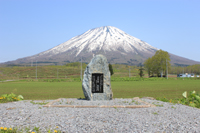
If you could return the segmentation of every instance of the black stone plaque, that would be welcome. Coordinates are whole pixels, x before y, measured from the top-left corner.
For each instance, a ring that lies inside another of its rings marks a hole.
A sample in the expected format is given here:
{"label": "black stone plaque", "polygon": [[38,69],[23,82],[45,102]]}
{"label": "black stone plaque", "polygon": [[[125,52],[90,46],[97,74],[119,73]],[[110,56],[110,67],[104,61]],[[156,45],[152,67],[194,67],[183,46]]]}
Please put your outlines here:
{"label": "black stone plaque", "polygon": [[92,76],[92,93],[103,93],[103,74],[101,73],[93,73]]}

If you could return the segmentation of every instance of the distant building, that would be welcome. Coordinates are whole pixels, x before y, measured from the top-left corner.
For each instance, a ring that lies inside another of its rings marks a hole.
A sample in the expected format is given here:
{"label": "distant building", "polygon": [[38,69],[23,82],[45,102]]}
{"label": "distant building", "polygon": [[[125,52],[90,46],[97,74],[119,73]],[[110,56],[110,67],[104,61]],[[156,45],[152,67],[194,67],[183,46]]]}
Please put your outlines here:
{"label": "distant building", "polygon": [[193,77],[196,76],[192,73],[190,74],[186,73],[184,74],[177,74],[177,77]]}

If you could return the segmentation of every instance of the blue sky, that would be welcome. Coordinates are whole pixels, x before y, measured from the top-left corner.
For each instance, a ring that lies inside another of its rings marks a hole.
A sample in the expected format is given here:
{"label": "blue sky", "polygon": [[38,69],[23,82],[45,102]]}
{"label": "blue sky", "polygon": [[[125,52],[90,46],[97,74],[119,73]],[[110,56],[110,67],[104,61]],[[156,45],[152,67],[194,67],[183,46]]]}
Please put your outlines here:
{"label": "blue sky", "polygon": [[5,62],[28,56],[34,55],[54,47],[72,38],[85,32],[90,29],[103,26],[113,26],[118,28],[133,36],[138,38],[148,43],[153,46],[169,52],[173,54],[191,59],[196,61],[200,61],[200,0],[0,0],[0,62]]}

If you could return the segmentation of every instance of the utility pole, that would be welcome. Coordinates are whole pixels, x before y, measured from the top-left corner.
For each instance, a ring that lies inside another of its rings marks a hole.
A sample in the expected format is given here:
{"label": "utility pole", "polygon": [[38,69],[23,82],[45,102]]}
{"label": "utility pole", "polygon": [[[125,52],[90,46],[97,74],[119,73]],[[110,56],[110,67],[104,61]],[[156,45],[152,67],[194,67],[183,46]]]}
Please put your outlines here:
{"label": "utility pole", "polygon": [[36,61],[36,81],[37,79],[37,59]]}
{"label": "utility pole", "polygon": [[81,82],[82,80],[82,55],[81,57],[81,74],[80,72]]}
{"label": "utility pole", "polygon": [[167,58],[166,61],[166,76],[168,80],[168,69],[167,62]]}
{"label": "utility pole", "polygon": [[129,79],[130,77],[130,65],[129,67]]}

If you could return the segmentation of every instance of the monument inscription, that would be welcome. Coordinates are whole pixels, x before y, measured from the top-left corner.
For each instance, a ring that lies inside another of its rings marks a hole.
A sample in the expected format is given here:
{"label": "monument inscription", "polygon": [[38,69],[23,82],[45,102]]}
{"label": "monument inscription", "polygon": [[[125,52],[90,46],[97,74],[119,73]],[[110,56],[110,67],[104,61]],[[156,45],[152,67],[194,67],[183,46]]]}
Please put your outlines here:
{"label": "monument inscription", "polygon": [[103,74],[99,73],[93,73],[92,76],[92,93],[103,93]]}

